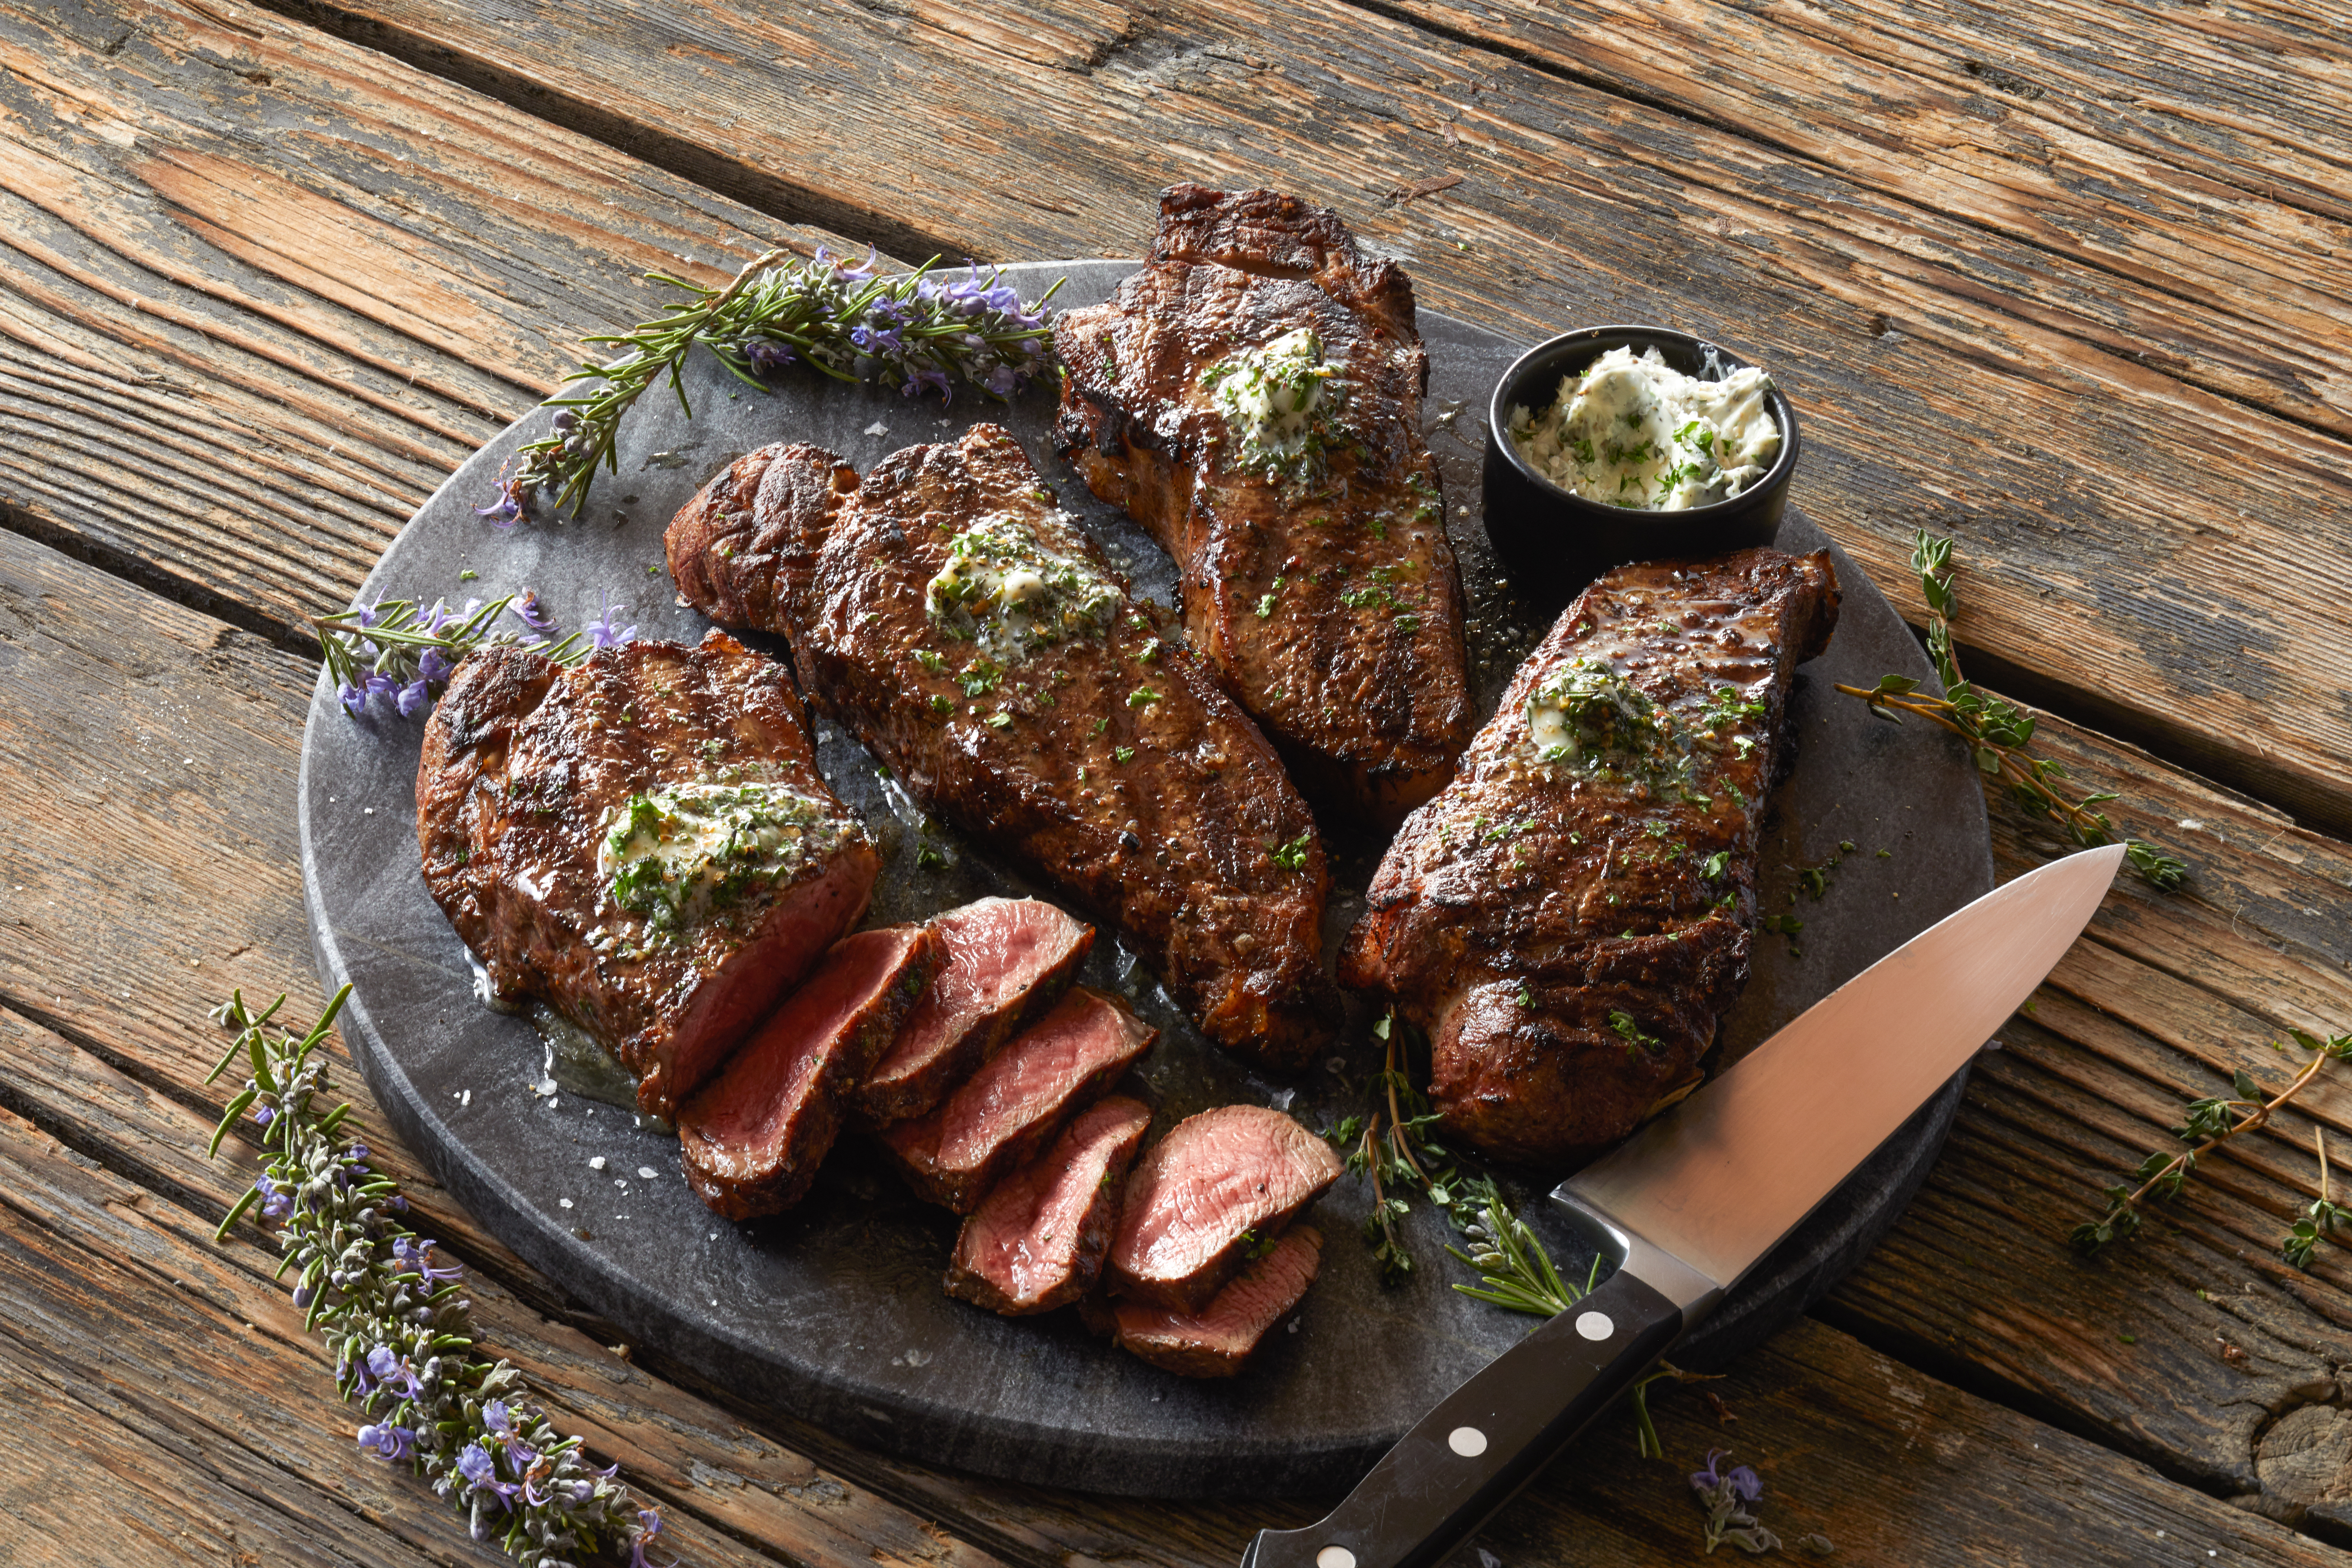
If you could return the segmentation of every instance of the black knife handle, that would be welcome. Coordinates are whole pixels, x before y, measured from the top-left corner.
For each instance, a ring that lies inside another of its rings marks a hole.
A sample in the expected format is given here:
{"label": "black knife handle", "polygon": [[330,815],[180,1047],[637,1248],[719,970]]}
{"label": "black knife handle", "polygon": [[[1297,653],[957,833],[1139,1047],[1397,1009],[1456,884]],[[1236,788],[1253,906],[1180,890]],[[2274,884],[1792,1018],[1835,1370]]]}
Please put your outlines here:
{"label": "black knife handle", "polygon": [[1685,1328],[1682,1308],[1622,1268],[1590,1294],[1490,1363],[1442,1402],[1389,1452],[1329,1517],[1307,1530],[1260,1532],[1243,1559],[1243,1568],[1430,1568],[1471,1535],[1671,1346]]}

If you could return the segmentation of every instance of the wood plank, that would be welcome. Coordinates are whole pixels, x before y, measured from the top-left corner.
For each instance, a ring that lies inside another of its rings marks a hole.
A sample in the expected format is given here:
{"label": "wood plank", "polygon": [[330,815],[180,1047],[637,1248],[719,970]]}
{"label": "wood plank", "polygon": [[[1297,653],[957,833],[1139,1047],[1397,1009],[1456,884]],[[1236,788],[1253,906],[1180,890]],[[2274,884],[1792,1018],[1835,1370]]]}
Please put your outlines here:
{"label": "wood plank", "polygon": [[[2126,877],[2074,952],[1979,1065],[1950,1145],[1895,1232],[1820,1310],[1825,1319],[1885,1351],[2137,1456],[2182,1479],[2311,1528],[2341,1531],[2352,1513],[2325,1498],[2345,1466],[2288,1459],[2300,1433],[2328,1426],[2336,1368],[2352,1358],[2352,1268],[2332,1245],[2301,1275],[2277,1257],[2289,1221],[2318,1191],[2312,1127],[2342,1132],[2352,1111],[2352,1076],[2334,1068],[2294,1110],[2209,1160],[2178,1203],[2158,1209],[2139,1239],[2084,1261],[2067,1247],[2067,1234],[2147,1152],[2168,1145],[2186,1099],[2226,1092],[2234,1068],[2282,1084],[2294,1064],[2266,1046],[2286,1026],[2352,1031],[2352,849],[2063,723],[2044,722],[2043,745],[2085,784],[2124,789],[2126,819],[2180,846],[2196,868],[2188,891],[2164,896]],[[2024,870],[2061,847],[1995,800],[1995,852],[2004,876]]]}
{"label": "wood plank", "polygon": [[[346,35],[667,158],[779,212],[824,211],[884,234],[915,229],[984,257],[1134,251],[1148,230],[1150,190],[1173,176],[1279,182],[1340,204],[1370,240],[1409,259],[1426,300],[1529,333],[1599,312],[1668,321],[1718,333],[1777,366],[1800,395],[1812,440],[1804,504],[1898,590],[1912,525],[1958,532],[1971,573],[1962,635],[2004,679],[2025,679],[2102,724],[2340,833],[2352,828],[2352,719],[2331,696],[2352,683],[2329,562],[2347,546],[2341,291],[2288,297],[2261,279],[2195,272],[2168,291],[2138,281],[2236,242],[2227,203],[2118,219],[2104,184],[2017,195],[1981,169],[1969,190],[2039,212],[2031,233],[1952,214],[1900,136],[1871,182],[1795,147],[1759,163],[1755,142],[1368,12],[1301,1],[1003,12],[985,28],[944,5],[675,17],[626,0],[499,14],[381,0],[328,16]],[[270,360],[352,344],[355,383],[396,398],[386,371],[429,365],[436,428],[337,392],[337,416],[369,429],[364,465],[407,480],[321,540],[302,532],[299,483],[241,508],[236,468],[185,457],[142,534],[105,507],[105,467],[17,431],[39,458],[2,480],[37,526],[93,538],[226,592],[241,586],[281,620],[339,594],[429,470],[558,362],[527,344],[640,313],[598,247],[640,258],[685,224],[681,184],[639,171],[644,216],[609,241],[596,205],[626,160],[338,45],[314,61],[275,16],[92,1],[64,14],[0,13],[0,128],[37,279],[3,310],[77,342],[124,310],[68,300],[152,292],[170,331],[227,313],[239,383],[260,395]],[[709,256],[740,255],[753,219],[703,198]],[[1438,198],[1378,209],[1379,195],[1444,170],[1465,176]],[[496,203],[489,170],[512,159],[533,175]],[[128,254],[78,260],[88,236],[120,234]],[[273,219],[323,225],[299,246]],[[2092,258],[2076,229],[2129,255]],[[260,90],[213,61],[270,76]],[[288,437],[295,465],[324,449]],[[333,129],[280,134],[305,114]],[[2245,326],[2293,307],[2278,331]]]}
{"label": "wood plank", "polygon": [[[306,616],[341,607],[394,531],[464,456],[540,398],[576,360],[577,336],[642,318],[664,295],[637,276],[656,268],[703,279],[723,277],[783,233],[782,226],[588,140],[556,134],[523,113],[263,15],[67,8],[0,19],[0,510],[18,530],[74,546],[268,632],[307,637]],[[801,244],[843,240],[804,229]]]}

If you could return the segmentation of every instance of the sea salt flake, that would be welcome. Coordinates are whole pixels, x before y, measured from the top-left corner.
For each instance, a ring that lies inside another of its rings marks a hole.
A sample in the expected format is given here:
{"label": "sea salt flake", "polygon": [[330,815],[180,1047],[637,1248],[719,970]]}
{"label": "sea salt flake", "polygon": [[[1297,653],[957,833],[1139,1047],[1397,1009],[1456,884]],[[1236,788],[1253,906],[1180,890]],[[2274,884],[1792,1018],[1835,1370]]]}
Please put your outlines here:
{"label": "sea salt flake", "polygon": [[607,1162],[605,1157],[599,1156],[590,1159],[589,1167],[592,1171],[602,1172],[606,1168]]}
{"label": "sea salt flake", "polygon": [[640,1165],[637,1170],[637,1175],[642,1179],[649,1180],[656,1179],[660,1173],[649,1166]]}
{"label": "sea salt flake", "polygon": [[887,437],[889,429],[888,425],[877,420],[865,428],[863,433],[871,437]]}

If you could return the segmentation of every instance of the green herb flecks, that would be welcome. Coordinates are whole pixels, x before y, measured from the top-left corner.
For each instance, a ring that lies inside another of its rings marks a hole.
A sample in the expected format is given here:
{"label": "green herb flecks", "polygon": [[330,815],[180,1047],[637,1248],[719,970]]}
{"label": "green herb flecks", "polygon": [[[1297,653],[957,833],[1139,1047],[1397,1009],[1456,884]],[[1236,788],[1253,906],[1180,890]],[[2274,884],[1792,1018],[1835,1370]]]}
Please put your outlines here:
{"label": "green herb flecks", "polygon": [[1270,856],[1275,865],[1281,869],[1294,871],[1305,869],[1314,836],[1312,830],[1301,834],[1289,843],[1275,845],[1270,850]]}
{"label": "green herb flecks", "polygon": [[[1981,690],[1962,678],[1953,649],[1951,624],[1958,607],[1950,559],[1954,541],[1916,530],[1912,558],[1928,609],[1928,647],[1946,694],[1939,699],[1920,695],[1916,679],[1885,674],[1872,689],[1839,684],[1836,690],[1864,700],[1875,715],[1897,722],[1906,713],[1924,718],[1962,738],[1981,773],[2006,784],[2012,798],[2031,815],[2058,826],[2084,848],[2117,843],[2117,833],[2110,818],[2095,807],[2121,797],[2114,792],[2095,792],[2075,799],[2061,786],[2066,776],[2059,763],[2030,753],[2037,716],[2006,700]],[[2189,874],[2188,866],[2148,841],[2125,836],[2128,861],[2141,876],[2162,891],[2178,889]]]}

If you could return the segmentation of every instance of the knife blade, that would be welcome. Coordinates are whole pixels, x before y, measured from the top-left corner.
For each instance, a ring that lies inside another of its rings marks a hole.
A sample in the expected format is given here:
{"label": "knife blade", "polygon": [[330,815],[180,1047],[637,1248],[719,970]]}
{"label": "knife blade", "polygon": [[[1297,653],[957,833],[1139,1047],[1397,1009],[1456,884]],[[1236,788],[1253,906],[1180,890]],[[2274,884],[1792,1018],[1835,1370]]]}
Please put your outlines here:
{"label": "knife blade", "polygon": [[1243,1568],[1430,1568],[1462,1542],[1735,1287],[1742,1277],[1963,1066],[2052,970],[2095,912],[2126,852],[2116,845],[2070,855],[1990,892],[1877,961],[1615,1151],[1562,1184],[1550,1195],[1618,1258],[1611,1277],[1443,1399],[1324,1521],[1302,1530],[1259,1532],[1243,1557]]}

